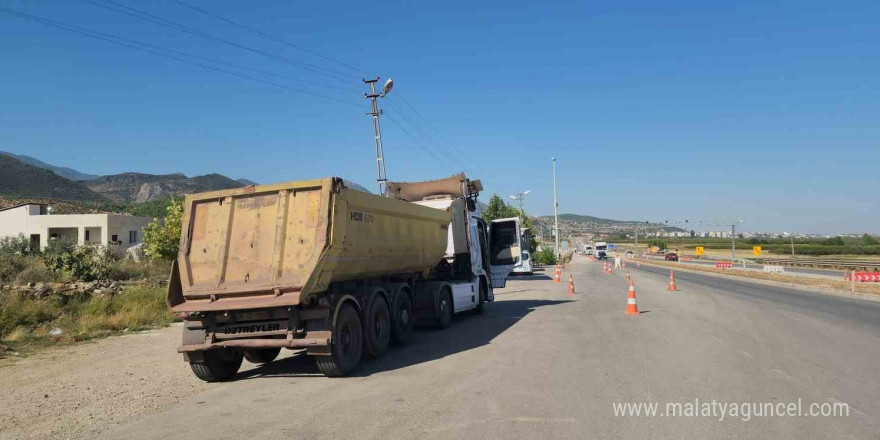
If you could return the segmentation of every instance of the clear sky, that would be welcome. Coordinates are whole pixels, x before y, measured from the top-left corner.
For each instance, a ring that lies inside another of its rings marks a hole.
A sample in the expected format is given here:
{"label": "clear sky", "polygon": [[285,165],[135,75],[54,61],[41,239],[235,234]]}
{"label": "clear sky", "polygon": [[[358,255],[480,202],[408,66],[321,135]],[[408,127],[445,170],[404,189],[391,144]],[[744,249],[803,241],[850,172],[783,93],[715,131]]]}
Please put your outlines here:
{"label": "clear sky", "polygon": [[[204,174],[214,172],[264,183],[339,175],[374,189],[375,170],[372,131],[360,76],[394,77],[396,89],[380,103],[389,116],[382,119],[389,179],[398,180],[440,178],[462,170],[503,195],[531,189],[525,207],[532,214],[552,214],[552,156],[558,157],[560,212],[630,220],[743,219],[743,229],[806,232],[880,232],[880,143],[880,1],[773,1],[464,2],[182,1],[278,39],[267,38],[171,0],[90,0],[40,1],[6,0],[1,7],[160,47],[149,49],[265,82],[226,74],[48,26],[0,11],[0,149],[99,175],[125,172]],[[169,20],[165,26],[106,8],[148,12],[152,20]],[[205,58],[165,52],[166,48]]]}

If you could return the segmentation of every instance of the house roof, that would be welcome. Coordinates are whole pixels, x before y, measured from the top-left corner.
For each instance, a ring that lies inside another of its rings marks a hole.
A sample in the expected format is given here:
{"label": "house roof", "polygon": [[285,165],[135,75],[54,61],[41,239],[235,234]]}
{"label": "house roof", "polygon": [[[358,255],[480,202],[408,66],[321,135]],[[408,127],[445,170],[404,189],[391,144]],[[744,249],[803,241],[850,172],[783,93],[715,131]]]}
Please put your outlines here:
{"label": "house roof", "polygon": [[0,209],[0,212],[4,211],[18,208],[30,205],[43,206],[48,206],[47,204],[35,203],[24,203],[16,205],[5,208]]}

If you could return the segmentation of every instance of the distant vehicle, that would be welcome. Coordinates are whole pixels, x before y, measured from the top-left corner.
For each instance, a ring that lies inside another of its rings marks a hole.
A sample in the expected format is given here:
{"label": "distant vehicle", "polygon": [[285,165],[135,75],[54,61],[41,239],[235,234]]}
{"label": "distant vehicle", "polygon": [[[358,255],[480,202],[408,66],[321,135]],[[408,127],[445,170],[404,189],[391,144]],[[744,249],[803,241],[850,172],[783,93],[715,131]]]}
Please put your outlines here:
{"label": "distant vehicle", "polygon": [[585,245],[584,247],[584,251],[585,255],[593,255],[593,251],[592,246],[588,245]]}
{"label": "distant vehicle", "polygon": [[607,252],[608,246],[606,242],[595,242],[594,245],[594,250],[598,259],[600,260],[605,259],[607,260]]}
{"label": "distant vehicle", "polygon": [[634,256],[634,255],[633,251],[627,251],[626,254],[627,258],[630,258]]}
{"label": "distant vehicle", "polygon": [[677,254],[675,253],[667,253],[665,256],[665,261],[679,261],[679,258]]}
{"label": "distant vehicle", "polygon": [[515,264],[511,273],[529,275],[533,275],[533,264],[531,259],[529,250],[530,248],[530,237],[529,228],[523,228],[521,235],[521,247],[522,249],[520,261]]}
{"label": "distant vehicle", "polygon": [[604,251],[598,251],[597,255],[597,259],[600,260],[607,260],[608,258],[607,253]]}

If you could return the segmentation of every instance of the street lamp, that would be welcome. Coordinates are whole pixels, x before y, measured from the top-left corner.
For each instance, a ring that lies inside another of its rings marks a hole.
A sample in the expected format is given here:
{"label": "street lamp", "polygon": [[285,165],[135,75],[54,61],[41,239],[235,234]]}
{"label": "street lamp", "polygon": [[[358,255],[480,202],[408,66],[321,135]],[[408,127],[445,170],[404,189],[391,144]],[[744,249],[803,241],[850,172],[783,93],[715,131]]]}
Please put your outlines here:
{"label": "street lamp", "polygon": [[561,251],[559,247],[559,239],[558,216],[558,204],[557,193],[556,170],[557,170],[556,163],[556,158],[554,157],[552,158],[553,164],[553,177],[554,199],[554,208],[555,238],[555,242],[557,257],[557,262],[561,257]]}
{"label": "street lamp", "polygon": [[523,192],[508,196],[512,199],[519,201],[520,209],[520,218],[521,222],[524,222],[524,197],[530,193],[530,189]]}

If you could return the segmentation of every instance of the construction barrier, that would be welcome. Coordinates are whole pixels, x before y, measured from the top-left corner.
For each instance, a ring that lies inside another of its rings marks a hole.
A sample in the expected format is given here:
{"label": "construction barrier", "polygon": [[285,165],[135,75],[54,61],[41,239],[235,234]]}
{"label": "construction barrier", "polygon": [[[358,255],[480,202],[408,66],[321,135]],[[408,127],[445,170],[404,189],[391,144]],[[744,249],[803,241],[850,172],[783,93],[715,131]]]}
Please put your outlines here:
{"label": "construction barrier", "polygon": [[763,271],[766,272],[780,273],[784,272],[784,267],[782,266],[770,265],[766,265],[764,266],[763,267]]}
{"label": "construction barrier", "polygon": [[732,262],[716,262],[716,268],[732,268],[733,264]]}
{"label": "construction barrier", "polygon": [[845,274],[844,280],[848,281],[863,282],[880,282],[880,273],[876,272],[854,272],[854,271]]}
{"label": "construction barrier", "polygon": [[692,257],[681,257],[681,261],[692,261]]}

